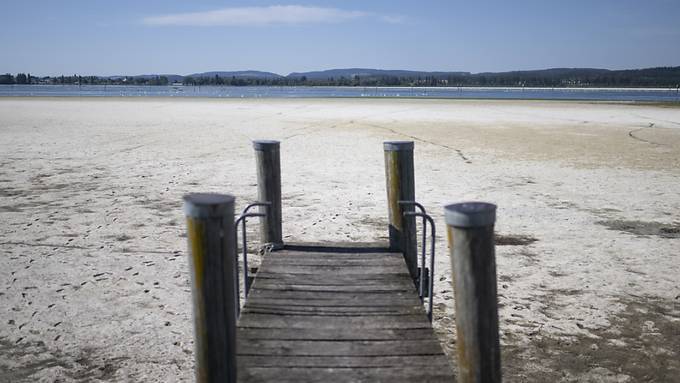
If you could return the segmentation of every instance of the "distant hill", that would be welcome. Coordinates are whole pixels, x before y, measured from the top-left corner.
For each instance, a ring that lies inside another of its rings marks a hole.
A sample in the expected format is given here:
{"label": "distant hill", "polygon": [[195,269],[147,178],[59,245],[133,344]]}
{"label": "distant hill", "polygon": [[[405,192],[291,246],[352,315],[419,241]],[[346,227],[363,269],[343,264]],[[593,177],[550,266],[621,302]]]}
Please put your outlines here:
{"label": "distant hill", "polygon": [[579,76],[585,76],[600,75],[612,72],[611,70],[594,68],[551,68],[547,69],[515,71],[497,72],[482,72],[473,74],[473,76],[529,76],[552,77]]}
{"label": "distant hill", "polygon": [[246,71],[216,71],[197,73],[191,74],[184,77],[204,78],[208,78],[218,76],[222,78],[230,78],[234,77],[238,78],[257,79],[255,78],[264,79],[270,79],[279,78],[284,77],[278,74],[270,72],[248,70]]}
{"label": "distant hill", "polygon": [[534,87],[676,87],[680,82],[680,67],[660,67],[628,70],[614,70],[591,68],[555,68],[535,70],[473,73],[467,72],[438,72],[370,69],[362,68],[334,69],[322,71],[294,72],[286,76],[287,83],[313,85],[368,86],[483,86]]}
{"label": "distant hill", "polygon": [[77,84],[164,85],[180,82],[185,85],[254,86],[385,86],[448,86],[463,87],[467,86],[538,87],[649,87],[680,88],[680,66],[622,70],[614,70],[591,68],[555,68],[535,70],[472,73],[464,72],[393,70],[362,68],[349,68],[302,72],[293,72],[285,76],[270,72],[250,70],[242,71],[216,71],[196,73],[187,76],[172,74],[148,74],[132,76],[108,76],[104,77],[75,75],[69,76],[39,77],[18,73],[16,77],[11,74],[0,74],[0,84]]}
{"label": "distant hill", "polygon": [[320,71],[300,72],[293,72],[286,76],[288,78],[300,78],[305,77],[311,80],[324,80],[332,78],[352,78],[357,76],[362,77],[423,77],[427,76],[438,77],[444,77],[452,75],[460,76],[461,75],[469,75],[469,72],[445,72],[439,71],[435,72],[404,70],[387,70],[379,69],[357,68],[348,68],[346,69],[332,69]]}
{"label": "distant hill", "polygon": [[401,83],[409,82],[419,84],[441,85],[444,80],[448,85],[479,86],[564,86],[568,85],[583,86],[673,86],[680,83],[680,67],[659,67],[651,68],[624,70],[613,70],[593,68],[555,68],[535,70],[472,73],[468,72],[424,71],[371,69],[363,68],[331,69],[330,70],[290,73],[286,78],[298,80],[304,78],[309,81],[316,81],[360,78],[365,81],[378,80],[385,78],[395,78],[402,79]]}
{"label": "distant hill", "polygon": [[625,70],[615,70],[591,68],[555,68],[534,70],[499,72],[482,72],[471,75],[473,76],[531,76],[547,78],[582,77],[605,76],[643,76],[652,77],[677,76],[680,72],[680,67],[658,67],[654,68],[635,69]]}
{"label": "distant hill", "polygon": [[452,84],[488,86],[492,85],[509,86],[592,86],[615,87],[656,87],[677,87],[680,83],[680,66],[674,67],[662,67],[626,70],[614,70],[590,68],[556,68],[537,70],[502,72],[488,72],[473,74],[466,78],[453,78]]}

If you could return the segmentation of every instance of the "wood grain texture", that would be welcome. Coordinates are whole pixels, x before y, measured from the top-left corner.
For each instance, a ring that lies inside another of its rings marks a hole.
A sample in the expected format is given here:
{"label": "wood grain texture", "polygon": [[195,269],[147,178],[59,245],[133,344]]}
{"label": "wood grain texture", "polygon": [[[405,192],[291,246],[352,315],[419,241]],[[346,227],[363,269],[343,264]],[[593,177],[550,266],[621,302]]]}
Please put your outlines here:
{"label": "wood grain texture", "polygon": [[452,280],[455,294],[459,380],[463,383],[501,383],[501,366],[498,319],[498,308],[495,251],[494,246],[494,225],[480,227],[466,228],[448,227],[448,235],[451,241],[450,254],[453,276]]}
{"label": "wood grain texture", "polygon": [[390,249],[394,251],[402,251],[411,277],[415,280],[418,272],[416,230],[415,217],[405,217],[402,213],[414,211],[414,206],[408,205],[399,205],[398,201],[415,201],[414,153],[412,147],[411,150],[385,150],[384,154],[385,162],[385,173],[388,205],[389,235]]}
{"label": "wood grain texture", "polygon": [[263,260],[238,324],[238,360],[239,382],[305,382],[384,381],[388,382],[413,381],[454,381],[450,360],[445,356],[428,320],[402,255],[376,247],[342,247],[342,243],[330,246],[297,244],[292,247],[271,253]]}
{"label": "wood grain texture", "polygon": [[407,366],[405,363],[403,367],[355,367],[337,368],[320,367],[314,368],[307,367],[299,368],[277,367],[257,367],[243,366],[244,373],[241,381],[246,382],[320,382],[327,383],[332,382],[336,383],[351,382],[406,382],[410,383],[417,382],[453,382],[453,377],[445,368],[424,368],[420,366]]}
{"label": "wood grain texture", "polygon": [[190,195],[185,200],[185,205],[195,213],[200,211],[204,213],[210,209],[223,211],[223,215],[205,216],[199,213],[187,217],[188,242],[190,251],[189,259],[192,287],[196,370],[196,381],[202,383],[236,382],[237,373],[236,344],[237,339],[236,328],[238,300],[237,272],[235,247],[231,239],[235,238],[234,229],[233,198],[229,203],[210,205],[195,205]]}
{"label": "wood grain texture", "polygon": [[258,201],[263,202],[271,202],[269,208],[260,207],[260,212],[266,214],[260,221],[261,242],[266,243],[270,243],[277,247],[283,247],[282,234],[281,180],[280,159],[280,149],[278,143],[274,145],[256,146],[255,154],[256,160],[258,187]]}

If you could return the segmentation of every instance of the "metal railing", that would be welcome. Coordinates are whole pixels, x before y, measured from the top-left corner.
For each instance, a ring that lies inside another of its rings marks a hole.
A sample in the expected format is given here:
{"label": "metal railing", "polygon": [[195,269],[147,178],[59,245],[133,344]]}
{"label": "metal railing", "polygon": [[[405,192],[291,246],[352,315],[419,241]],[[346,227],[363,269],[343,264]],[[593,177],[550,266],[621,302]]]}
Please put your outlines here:
{"label": "metal railing", "polygon": [[[249,281],[248,260],[246,225],[247,218],[256,217],[264,217],[265,213],[258,212],[254,213],[247,212],[252,208],[258,206],[263,206],[267,209],[271,207],[271,202],[256,202],[250,204],[245,207],[240,216],[236,219],[235,224],[237,230],[239,223],[242,223],[242,244],[243,266],[244,279],[243,283],[244,299],[247,298],[252,282]],[[239,285],[238,276],[237,272],[236,279],[236,284]],[[236,238],[235,243],[238,248],[238,241]],[[237,263],[237,269],[238,267],[238,261]]]}
{"label": "metal railing", "polygon": [[[406,216],[422,217],[422,246],[419,278],[418,282],[419,288],[419,296],[422,304],[424,302],[424,298],[428,296],[428,303],[427,316],[431,323],[432,319],[433,304],[434,292],[434,275],[435,265],[434,261],[435,257],[435,248],[436,230],[434,221],[430,215],[426,211],[423,205],[415,201],[398,201],[400,206],[416,206],[421,212],[404,212],[403,215]],[[431,229],[430,237],[431,241],[430,247],[429,278],[428,277],[428,269],[426,268],[427,232],[427,225],[429,222]],[[425,280],[428,279],[427,292],[425,289]]]}

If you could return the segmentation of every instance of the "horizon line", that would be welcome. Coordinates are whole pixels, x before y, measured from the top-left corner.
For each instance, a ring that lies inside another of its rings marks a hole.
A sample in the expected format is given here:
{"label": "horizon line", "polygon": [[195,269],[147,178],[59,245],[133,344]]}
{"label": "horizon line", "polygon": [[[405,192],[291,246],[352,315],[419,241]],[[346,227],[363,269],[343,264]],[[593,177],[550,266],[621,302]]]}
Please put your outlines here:
{"label": "horizon line", "polygon": [[[620,69],[616,69],[597,67],[549,67],[534,69],[519,69],[496,71],[486,71],[476,72],[461,70],[428,70],[406,69],[392,69],[361,67],[344,67],[338,68],[318,69],[298,72],[294,71],[284,75],[276,72],[264,70],[256,69],[218,70],[208,70],[201,72],[195,72],[187,74],[170,73],[166,72],[150,73],[144,73],[131,75],[127,74],[104,75],[98,74],[90,74],[84,75],[76,73],[67,75],[63,73],[52,75],[35,75],[28,72],[15,72],[17,73],[30,74],[35,77],[49,77],[72,76],[109,78],[114,77],[166,76],[176,76],[187,77],[214,72],[227,72],[232,73],[251,72],[258,72],[276,75],[282,77],[287,77],[296,74],[303,75],[309,73],[343,70],[361,70],[384,71],[398,71],[424,73],[439,73],[462,74],[474,75],[485,74],[495,74],[519,72],[548,71],[546,70],[595,70],[618,71],[628,71],[654,69],[669,68],[680,68],[680,65],[659,65],[657,66]],[[13,74],[8,71],[0,71],[0,74]]]}

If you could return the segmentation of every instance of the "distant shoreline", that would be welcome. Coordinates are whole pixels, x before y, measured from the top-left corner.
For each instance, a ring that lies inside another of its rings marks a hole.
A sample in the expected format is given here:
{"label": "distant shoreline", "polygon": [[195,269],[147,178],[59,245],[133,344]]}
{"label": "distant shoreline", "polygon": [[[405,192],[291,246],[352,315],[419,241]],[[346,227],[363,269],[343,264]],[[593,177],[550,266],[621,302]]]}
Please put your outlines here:
{"label": "distant shoreline", "polygon": [[554,90],[561,91],[657,91],[680,92],[680,88],[676,87],[562,87],[530,87],[508,86],[340,86],[318,85],[247,85],[243,86],[231,85],[189,85],[179,84],[157,85],[117,84],[85,84],[81,85],[75,84],[0,84],[0,87],[80,87],[101,88],[105,87],[124,88],[142,87],[151,88],[185,88],[189,89],[198,88],[227,88],[231,89],[248,88],[305,88],[328,89],[338,88],[343,89],[397,89],[410,90],[414,89],[421,90],[492,90],[531,91],[550,91]]}
{"label": "distant shoreline", "polygon": [[183,75],[166,73],[162,74],[119,75],[109,76],[72,74],[74,75],[36,76],[29,73],[0,74],[0,84],[50,84],[135,85],[166,85],[179,84],[204,86],[208,85],[253,86],[316,86],[423,87],[531,87],[568,87],[627,88],[632,87],[669,88],[676,89],[680,88],[680,66],[665,66],[648,68],[615,70],[592,68],[558,68],[497,72],[435,71],[402,70],[366,68],[339,68],[302,72],[292,72],[286,75],[255,70],[213,71]]}

